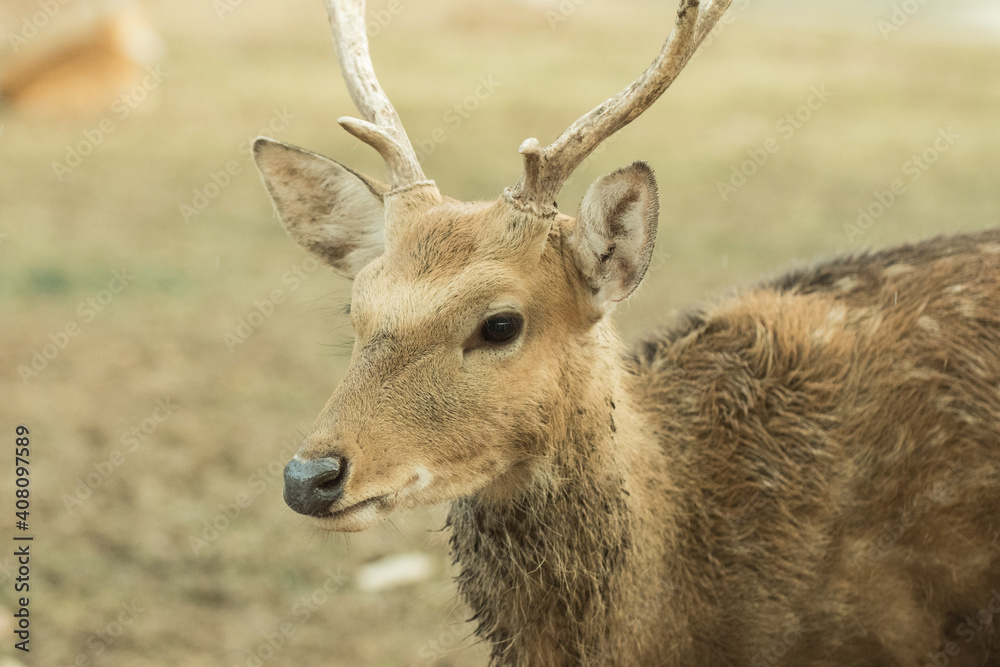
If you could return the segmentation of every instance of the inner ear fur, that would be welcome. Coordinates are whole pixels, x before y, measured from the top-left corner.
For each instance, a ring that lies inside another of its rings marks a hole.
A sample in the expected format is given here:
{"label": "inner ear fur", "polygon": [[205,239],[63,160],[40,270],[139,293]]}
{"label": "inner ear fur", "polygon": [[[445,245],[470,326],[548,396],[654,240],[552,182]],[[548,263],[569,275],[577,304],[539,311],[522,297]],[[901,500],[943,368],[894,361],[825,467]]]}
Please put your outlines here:
{"label": "inner ear fur", "polygon": [[647,163],[638,161],[602,177],[589,187],[581,202],[580,215],[568,238],[576,264],[592,293],[594,304],[602,313],[609,311],[618,302],[629,296],[639,285],[651,261],[658,223],[658,194],[654,173]]}
{"label": "inner ear fur", "polygon": [[385,216],[383,197],[389,189],[388,185],[358,173],[324,156],[293,146],[261,137],[253,143],[254,159],[284,227],[296,242],[342,275],[353,279],[362,268],[384,252]]}

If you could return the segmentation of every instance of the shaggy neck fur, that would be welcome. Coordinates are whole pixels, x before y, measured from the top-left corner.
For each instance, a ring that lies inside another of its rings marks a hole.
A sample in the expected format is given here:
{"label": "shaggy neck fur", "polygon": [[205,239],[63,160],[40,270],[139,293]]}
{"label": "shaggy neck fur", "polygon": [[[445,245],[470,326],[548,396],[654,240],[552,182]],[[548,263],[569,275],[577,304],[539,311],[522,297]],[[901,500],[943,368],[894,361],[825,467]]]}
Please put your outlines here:
{"label": "shaggy neck fur", "polygon": [[534,463],[530,482],[512,497],[501,498],[483,493],[454,502],[449,518],[453,556],[461,566],[458,588],[475,613],[479,634],[492,643],[494,664],[522,665],[600,664],[614,661],[616,655],[637,655],[640,646],[648,648],[649,634],[637,620],[650,617],[648,605],[662,605],[670,586],[662,562],[650,562],[649,553],[662,553],[663,546],[649,543],[665,539],[671,517],[656,516],[657,530],[648,530],[650,493],[663,494],[666,477],[662,450],[651,439],[651,429],[641,426],[647,421],[635,412],[628,394],[628,376],[622,367],[605,360],[618,358],[594,349],[617,343],[607,324],[598,325],[596,345],[586,348],[562,370],[566,393],[579,399],[557,408],[565,412],[547,415],[549,430],[542,437],[541,460]]}

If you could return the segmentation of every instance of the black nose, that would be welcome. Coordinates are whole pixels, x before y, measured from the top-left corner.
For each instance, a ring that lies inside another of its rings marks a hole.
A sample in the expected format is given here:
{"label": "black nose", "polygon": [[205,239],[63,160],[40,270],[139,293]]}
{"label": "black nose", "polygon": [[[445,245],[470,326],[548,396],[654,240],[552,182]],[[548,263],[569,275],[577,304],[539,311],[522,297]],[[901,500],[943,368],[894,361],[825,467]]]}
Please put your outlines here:
{"label": "black nose", "polygon": [[347,461],[329,456],[324,458],[303,460],[295,457],[286,466],[284,472],[285,485],[283,495],[285,501],[290,508],[301,514],[318,517],[327,513],[331,505],[342,496],[347,469]]}

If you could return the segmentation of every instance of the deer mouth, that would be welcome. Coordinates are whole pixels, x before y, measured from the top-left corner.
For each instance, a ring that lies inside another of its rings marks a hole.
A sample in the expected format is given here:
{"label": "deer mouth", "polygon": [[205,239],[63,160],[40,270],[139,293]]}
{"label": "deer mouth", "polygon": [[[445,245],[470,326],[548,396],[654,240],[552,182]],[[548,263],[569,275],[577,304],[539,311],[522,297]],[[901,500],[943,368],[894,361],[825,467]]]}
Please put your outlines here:
{"label": "deer mouth", "polygon": [[316,517],[320,527],[326,530],[341,532],[354,532],[363,530],[376,522],[380,516],[384,515],[395,506],[395,502],[399,494],[413,486],[420,478],[416,475],[397,491],[374,496],[337,510],[331,510],[324,514]]}
{"label": "deer mouth", "polygon": [[364,530],[376,522],[386,506],[387,496],[382,495],[371,497],[338,510],[332,510],[315,518],[316,525],[323,530],[334,532],[356,532]]}
{"label": "deer mouth", "polygon": [[386,500],[387,495],[374,496],[362,501],[353,504],[338,510],[331,510],[317,518],[322,520],[339,519],[348,517],[354,515],[363,510]]}

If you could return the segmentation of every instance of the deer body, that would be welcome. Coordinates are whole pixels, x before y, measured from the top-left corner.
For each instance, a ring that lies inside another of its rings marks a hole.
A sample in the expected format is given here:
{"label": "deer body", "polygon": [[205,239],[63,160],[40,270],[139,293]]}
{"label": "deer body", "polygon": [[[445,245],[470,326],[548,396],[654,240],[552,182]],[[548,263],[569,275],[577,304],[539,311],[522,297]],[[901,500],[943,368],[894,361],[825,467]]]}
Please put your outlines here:
{"label": "deer body", "polygon": [[[619,361],[606,353],[604,373],[567,372],[567,393],[593,396],[582,413],[573,404],[559,420],[566,427],[552,438],[544,475],[509,503],[478,496],[456,502],[451,512],[452,546],[462,570],[458,583],[501,662],[517,664],[804,665],[922,665],[951,642],[961,650],[948,665],[997,664],[1000,638],[1000,515],[1000,445],[996,417],[1000,404],[1000,230],[827,264],[735,295],[686,318]],[[993,618],[975,620],[993,604]]]}
{"label": "deer body", "polygon": [[399,508],[451,501],[452,551],[460,566],[458,584],[498,665],[834,666],[1000,665],[1000,230],[957,237],[831,263],[732,295],[687,316],[626,355],[609,316],[637,287],[649,264],[657,231],[658,193],[652,170],[639,161],[592,183],[574,220],[558,212],[553,199],[575,166],[604,138],[634,118],[668,87],[730,2],[681,0],[676,29],[651,67],[634,84],[585,115],[545,149],[533,138],[522,143],[523,176],[496,201],[464,203],[445,197],[426,177],[392,106],[374,76],[365,39],[363,1],[327,2],[344,77],[364,120],[340,119],[346,129],[381,152],[391,179],[385,184],[308,151],[258,138],[254,157],[283,224],[296,241],[354,282],[350,314],[356,336],[351,365],[285,473],[285,501],[327,531],[362,531]]}

